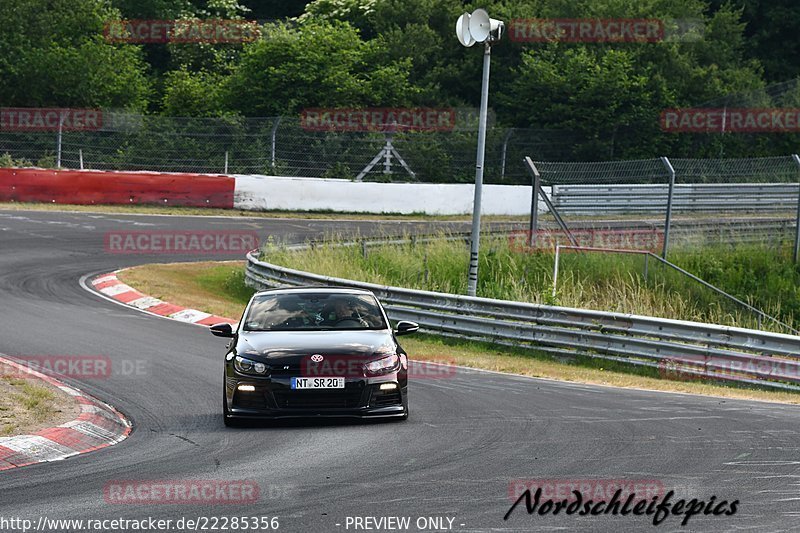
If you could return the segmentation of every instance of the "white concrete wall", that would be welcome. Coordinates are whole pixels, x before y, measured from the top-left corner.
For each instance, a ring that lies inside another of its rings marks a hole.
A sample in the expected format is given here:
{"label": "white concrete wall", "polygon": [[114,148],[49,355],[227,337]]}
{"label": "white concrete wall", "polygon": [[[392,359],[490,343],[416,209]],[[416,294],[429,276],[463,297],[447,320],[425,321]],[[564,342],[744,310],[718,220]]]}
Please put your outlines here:
{"label": "white concrete wall", "polygon": [[[383,183],[361,182],[331,179],[236,175],[234,207],[239,209],[256,210],[328,210],[344,212],[389,213],[422,213],[436,215],[471,214],[474,192],[474,184]],[[482,200],[482,213],[492,215],[526,215],[530,213],[531,186],[484,185]],[[540,201],[540,209],[544,207]]]}

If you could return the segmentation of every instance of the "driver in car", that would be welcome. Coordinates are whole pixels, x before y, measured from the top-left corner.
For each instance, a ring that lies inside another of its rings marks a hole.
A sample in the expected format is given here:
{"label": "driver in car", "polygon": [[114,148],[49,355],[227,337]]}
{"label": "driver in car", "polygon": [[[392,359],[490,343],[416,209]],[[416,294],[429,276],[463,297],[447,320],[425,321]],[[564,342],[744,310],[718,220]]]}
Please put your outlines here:
{"label": "driver in car", "polygon": [[371,317],[363,315],[357,308],[357,303],[343,299],[336,299],[328,308],[323,316],[325,324],[342,327],[363,327],[367,328],[371,326],[369,319]]}

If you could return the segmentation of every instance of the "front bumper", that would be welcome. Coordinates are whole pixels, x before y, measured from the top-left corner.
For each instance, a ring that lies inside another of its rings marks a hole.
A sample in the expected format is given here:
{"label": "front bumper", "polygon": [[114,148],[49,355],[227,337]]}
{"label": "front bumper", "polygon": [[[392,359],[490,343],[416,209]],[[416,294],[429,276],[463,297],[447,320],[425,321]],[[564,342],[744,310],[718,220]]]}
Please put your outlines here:
{"label": "front bumper", "polygon": [[[228,416],[238,418],[263,418],[270,419],[289,418],[322,417],[387,418],[405,416],[407,412],[407,381],[395,373],[373,378],[345,378],[345,389],[291,390],[290,377],[253,378],[236,375],[226,377],[226,395]],[[392,390],[380,390],[380,385],[385,383],[396,383],[398,388]],[[255,391],[240,391],[238,385],[252,385]]]}

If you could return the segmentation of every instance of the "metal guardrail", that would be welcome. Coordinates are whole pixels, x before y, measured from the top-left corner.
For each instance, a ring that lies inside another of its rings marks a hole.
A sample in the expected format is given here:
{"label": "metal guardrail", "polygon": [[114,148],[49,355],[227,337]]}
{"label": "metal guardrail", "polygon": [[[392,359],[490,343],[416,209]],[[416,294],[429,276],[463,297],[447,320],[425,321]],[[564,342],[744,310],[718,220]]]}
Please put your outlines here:
{"label": "metal guardrail", "polygon": [[[676,184],[674,190],[673,209],[677,212],[692,212],[749,211],[756,212],[793,211],[798,205],[798,184],[747,184],[737,183],[735,184]],[[663,212],[668,200],[669,185],[552,185],[552,202],[562,214],[586,214],[659,213]]]}
{"label": "metal guardrail", "polygon": [[[763,243],[775,244],[784,242],[791,243],[795,233],[795,219],[786,217],[739,217],[690,218],[673,219],[671,226],[672,239],[677,243],[684,242]],[[588,230],[598,230],[612,232],[616,230],[651,230],[655,232],[664,232],[664,220],[646,220],[642,219],[598,220],[570,220],[569,229],[577,235]],[[559,231],[557,224],[538,221],[538,226],[541,232]],[[562,241],[567,242],[566,235]]]}
{"label": "metal guardrail", "polygon": [[259,289],[284,286],[331,285],[371,290],[383,302],[391,320],[410,320],[419,323],[423,330],[447,336],[532,348],[558,356],[583,356],[655,368],[667,375],[677,374],[689,377],[715,379],[788,390],[800,390],[800,337],[740,328],[625,314],[550,306],[401,288],[337,278],[292,269],[260,261],[252,251],[247,257],[246,284]]}

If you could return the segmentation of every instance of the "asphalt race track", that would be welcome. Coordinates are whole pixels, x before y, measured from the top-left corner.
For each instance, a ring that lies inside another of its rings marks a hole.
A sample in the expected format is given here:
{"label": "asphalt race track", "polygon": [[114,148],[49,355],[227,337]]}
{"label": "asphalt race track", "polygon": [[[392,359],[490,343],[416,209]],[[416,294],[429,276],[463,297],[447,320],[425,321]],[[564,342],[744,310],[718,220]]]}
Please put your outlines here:
{"label": "asphalt race track", "polygon": [[[741,501],[735,516],[696,516],[682,529],[679,517],[668,517],[657,530],[710,531],[797,531],[800,510],[800,407],[568,384],[478,372],[459,372],[453,378],[418,380],[411,385],[411,419],[405,423],[297,423],[238,429],[224,429],[220,415],[222,357],[226,343],[202,328],[146,315],[105,300],[79,286],[80,277],[146,262],[211,260],[209,256],[124,255],[104,253],[103,237],[106,231],[191,230],[255,230],[261,235],[297,240],[331,231],[401,231],[401,223],[205,218],[0,211],[0,353],[11,355],[106,355],[116,363],[139,362],[145,372],[113,374],[105,379],[66,380],[120,409],[135,424],[132,436],[120,444],[85,456],[0,472],[0,514],[5,517],[64,519],[167,518],[210,516],[278,516],[281,531],[354,531],[346,517],[409,516],[413,532],[418,517],[450,517],[453,531],[608,530],[652,530],[652,516],[528,516],[522,504],[506,522],[503,517],[511,505],[508,485],[515,480],[650,480],[676,492],[674,497]],[[198,480],[254,480],[261,491],[257,503],[244,505],[154,504],[113,504],[104,499],[104,486],[122,480]]]}

